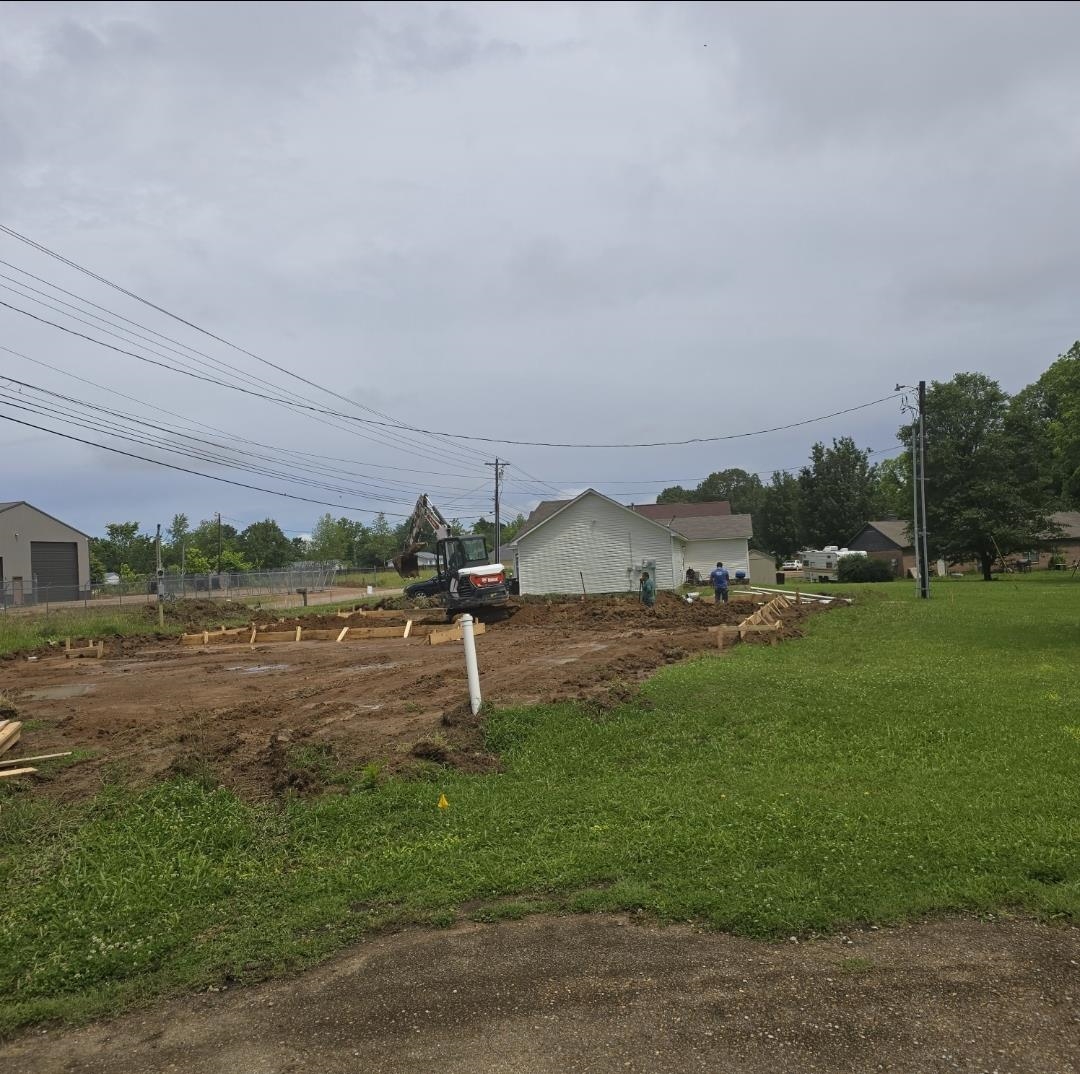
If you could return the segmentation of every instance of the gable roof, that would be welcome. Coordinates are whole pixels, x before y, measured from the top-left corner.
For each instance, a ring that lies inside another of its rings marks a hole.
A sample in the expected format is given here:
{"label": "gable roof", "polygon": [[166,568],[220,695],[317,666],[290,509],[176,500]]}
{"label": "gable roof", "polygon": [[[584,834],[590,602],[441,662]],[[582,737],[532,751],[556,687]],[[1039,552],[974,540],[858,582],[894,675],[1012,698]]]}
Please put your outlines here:
{"label": "gable roof", "polygon": [[639,515],[633,509],[589,488],[570,500],[542,501],[529,516],[524,527],[516,534],[512,543],[516,546],[525,538],[563,511],[590,495],[598,498],[663,530],[670,535],[678,537],[683,536],[671,528],[645,516]]}
{"label": "gable roof", "polygon": [[688,540],[750,539],[753,535],[751,514],[732,515],[705,517],[690,517],[676,518],[670,522],[670,528]]}
{"label": "gable roof", "polygon": [[26,501],[9,501],[7,502],[0,502],[0,513],[17,506],[23,505],[82,536],[89,539],[89,535],[65,522],[30,504]]}
{"label": "gable roof", "polygon": [[848,542],[849,547],[866,528],[873,528],[898,548],[902,549],[912,547],[912,540],[908,534],[908,523],[901,519],[880,520],[868,521],[863,528]]}
{"label": "gable roof", "polygon": [[1050,516],[1051,521],[1062,528],[1060,532],[1050,539],[1075,539],[1080,538],[1080,511],[1053,512]]}
{"label": "gable roof", "polygon": [[730,501],[710,501],[707,502],[633,505],[633,510],[657,521],[666,522],[671,520],[692,517],[705,517],[728,516],[732,514]]}

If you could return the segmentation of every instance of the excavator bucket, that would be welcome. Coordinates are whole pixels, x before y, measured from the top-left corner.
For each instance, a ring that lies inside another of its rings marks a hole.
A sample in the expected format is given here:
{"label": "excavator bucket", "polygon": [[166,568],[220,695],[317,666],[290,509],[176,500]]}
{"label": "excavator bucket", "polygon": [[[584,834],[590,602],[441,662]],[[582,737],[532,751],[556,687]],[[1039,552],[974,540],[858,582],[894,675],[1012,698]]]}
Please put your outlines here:
{"label": "excavator bucket", "polygon": [[425,547],[423,543],[419,543],[404,549],[401,554],[393,559],[394,567],[400,576],[406,578],[419,577],[418,553]]}

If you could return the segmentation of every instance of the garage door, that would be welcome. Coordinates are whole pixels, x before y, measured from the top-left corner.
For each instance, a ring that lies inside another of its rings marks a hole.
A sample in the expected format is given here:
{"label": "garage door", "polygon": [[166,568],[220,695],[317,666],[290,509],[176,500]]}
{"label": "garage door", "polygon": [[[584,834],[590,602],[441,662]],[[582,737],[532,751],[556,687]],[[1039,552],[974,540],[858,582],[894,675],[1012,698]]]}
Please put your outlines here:
{"label": "garage door", "polygon": [[79,599],[78,555],[76,542],[37,542],[31,541],[31,567],[36,589],[38,601],[58,601]]}

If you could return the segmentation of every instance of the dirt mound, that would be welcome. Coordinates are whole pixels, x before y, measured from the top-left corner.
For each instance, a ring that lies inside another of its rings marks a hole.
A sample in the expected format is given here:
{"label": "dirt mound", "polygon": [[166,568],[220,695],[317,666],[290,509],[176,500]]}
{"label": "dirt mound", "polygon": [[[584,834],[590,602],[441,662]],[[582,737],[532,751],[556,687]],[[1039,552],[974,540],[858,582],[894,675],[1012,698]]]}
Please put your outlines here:
{"label": "dirt mound", "polygon": [[697,601],[689,603],[671,594],[659,594],[656,605],[651,610],[635,598],[609,597],[572,600],[525,600],[511,605],[513,623],[517,625],[567,627],[578,629],[594,624],[616,625],[620,624],[639,629],[668,629],[677,624],[704,626],[720,624],[736,624],[752,612],[753,606],[749,603],[716,604]]}

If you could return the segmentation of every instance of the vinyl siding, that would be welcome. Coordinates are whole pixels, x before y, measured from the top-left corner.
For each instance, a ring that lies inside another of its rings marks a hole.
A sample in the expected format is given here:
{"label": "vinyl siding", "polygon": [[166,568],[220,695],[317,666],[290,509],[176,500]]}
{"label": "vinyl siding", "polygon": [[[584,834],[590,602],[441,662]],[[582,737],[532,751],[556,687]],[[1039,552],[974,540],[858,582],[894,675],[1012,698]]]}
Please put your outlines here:
{"label": "vinyl siding", "polygon": [[729,538],[725,539],[686,542],[685,567],[692,568],[703,576],[707,576],[719,561],[723,562],[734,580],[736,571],[743,570],[749,578],[749,553],[747,538]]}
{"label": "vinyl siding", "polygon": [[654,523],[597,496],[587,495],[521,538],[516,547],[518,575],[522,594],[562,593],[581,594],[581,572],[588,594],[637,591],[637,571],[644,560],[655,560],[657,589],[671,589],[675,586],[673,545],[682,545],[679,540]]}

